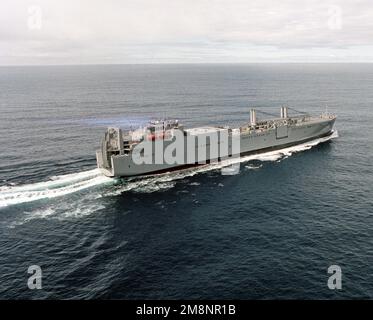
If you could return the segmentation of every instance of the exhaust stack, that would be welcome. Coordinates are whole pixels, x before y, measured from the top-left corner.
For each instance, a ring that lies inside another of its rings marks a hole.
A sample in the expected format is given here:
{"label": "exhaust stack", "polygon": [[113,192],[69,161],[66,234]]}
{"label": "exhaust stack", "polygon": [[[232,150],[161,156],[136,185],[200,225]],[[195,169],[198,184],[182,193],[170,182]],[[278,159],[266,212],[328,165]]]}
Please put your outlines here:
{"label": "exhaust stack", "polygon": [[283,106],[282,108],[281,106],[281,118],[284,119],[288,118],[288,108]]}
{"label": "exhaust stack", "polygon": [[255,109],[251,109],[250,112],[250,125],[252,126],[256,126],[256,111]]}

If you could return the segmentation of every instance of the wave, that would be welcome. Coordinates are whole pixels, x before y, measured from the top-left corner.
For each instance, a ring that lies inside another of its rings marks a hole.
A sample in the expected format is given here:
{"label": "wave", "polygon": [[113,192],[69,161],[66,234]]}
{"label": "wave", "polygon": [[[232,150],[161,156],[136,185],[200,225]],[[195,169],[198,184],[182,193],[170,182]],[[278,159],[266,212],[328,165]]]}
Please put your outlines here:
{"label": "wave", "polygon": [[[115,196],[127,191],[142,193],[149,193],[167,190],[175,186],[176,181],[199,174],[221,169],[231,166],[255,160],[260,161],[280,161],[290,156],[295,153],[307,150],[321,143],[332,139],[338,137],[338,132],[334,130],[334,133],[330,136],[313,140],[309,142],[278,150],[259,154],[230,159],[217,163],[202,165],[194,168],[160,174],[141,177],[123,179],[122,183],[111,185],[110,189],[104,191],[103,196]],[[48,181],[25,185],[0,187],[0,207],[34,201],[42,199],[53,198],[70,194],[85,189],[105,184],[112,184],[117,180],[104,176],[99,169],[94,169],[77,173],[51,177]],[[247,169],[259,169],[261,166],[256,167],[252,166],[246,166]]]}

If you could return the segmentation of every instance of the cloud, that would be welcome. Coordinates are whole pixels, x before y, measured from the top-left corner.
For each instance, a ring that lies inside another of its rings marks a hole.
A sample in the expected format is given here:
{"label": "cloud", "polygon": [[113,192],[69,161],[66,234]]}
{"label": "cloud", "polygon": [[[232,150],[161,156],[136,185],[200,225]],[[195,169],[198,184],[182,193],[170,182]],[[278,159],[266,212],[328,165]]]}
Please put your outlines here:
{"label": "cloud", "polygon": [[373,31],[373,6],[370,0],[337,0],[333,1],[311,0],[284,0],[280,1],[270,0],[253,1],[243,0],[84,0],[77,1],[71,0],[60,1],[54,0],[17,1],[3,0],[0,5],[0,64],[132,63],[165,62],[228,62],[283,61],[373,61],[372,47]]}

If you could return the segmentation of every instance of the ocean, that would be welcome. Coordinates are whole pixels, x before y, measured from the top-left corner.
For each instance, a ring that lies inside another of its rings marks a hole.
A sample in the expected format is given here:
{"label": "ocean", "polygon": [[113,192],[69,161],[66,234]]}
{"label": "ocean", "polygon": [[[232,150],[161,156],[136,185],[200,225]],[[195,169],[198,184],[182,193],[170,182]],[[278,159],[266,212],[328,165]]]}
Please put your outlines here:
{"label": "ocean", "polygon": [[[0,299],[332,299],[373,297],[373,163],[373,64],[171,64],[157,65],[38,66],[0,67]],[[316,114],[326,110],[337,115],[338,138],[323,142],[319,141],[289,150],[241,160],[239,175],[222,175],[218,165],[144,178],[113,179],[103,176],[96,168],[95,152],[107,127],[137,128],[153,118],[176,118],[187,127],[220,124],[238,125],[248,121],[250,108],[279,114],[281,105]],[[339,265],[342,271],[342,290],[332,290],[327,285],[330,265]],[[32,265],[40,266],[42,273],[42,289],[28,289],[28,268]]]}

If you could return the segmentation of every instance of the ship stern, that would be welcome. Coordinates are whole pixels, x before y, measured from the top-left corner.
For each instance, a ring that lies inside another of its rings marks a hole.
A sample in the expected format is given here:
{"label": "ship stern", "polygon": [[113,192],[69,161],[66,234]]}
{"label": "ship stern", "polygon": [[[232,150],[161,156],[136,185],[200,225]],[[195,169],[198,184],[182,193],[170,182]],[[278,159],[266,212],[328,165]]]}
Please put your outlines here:
{"label": "ship stern", "polygon": [[103,160],[103,154],[101,150],[97,150],[96,153],[96,160],[98,169],[106,176],[109,177],[114,177],[114,175],[113,171],[111,167],[106,167]]}

